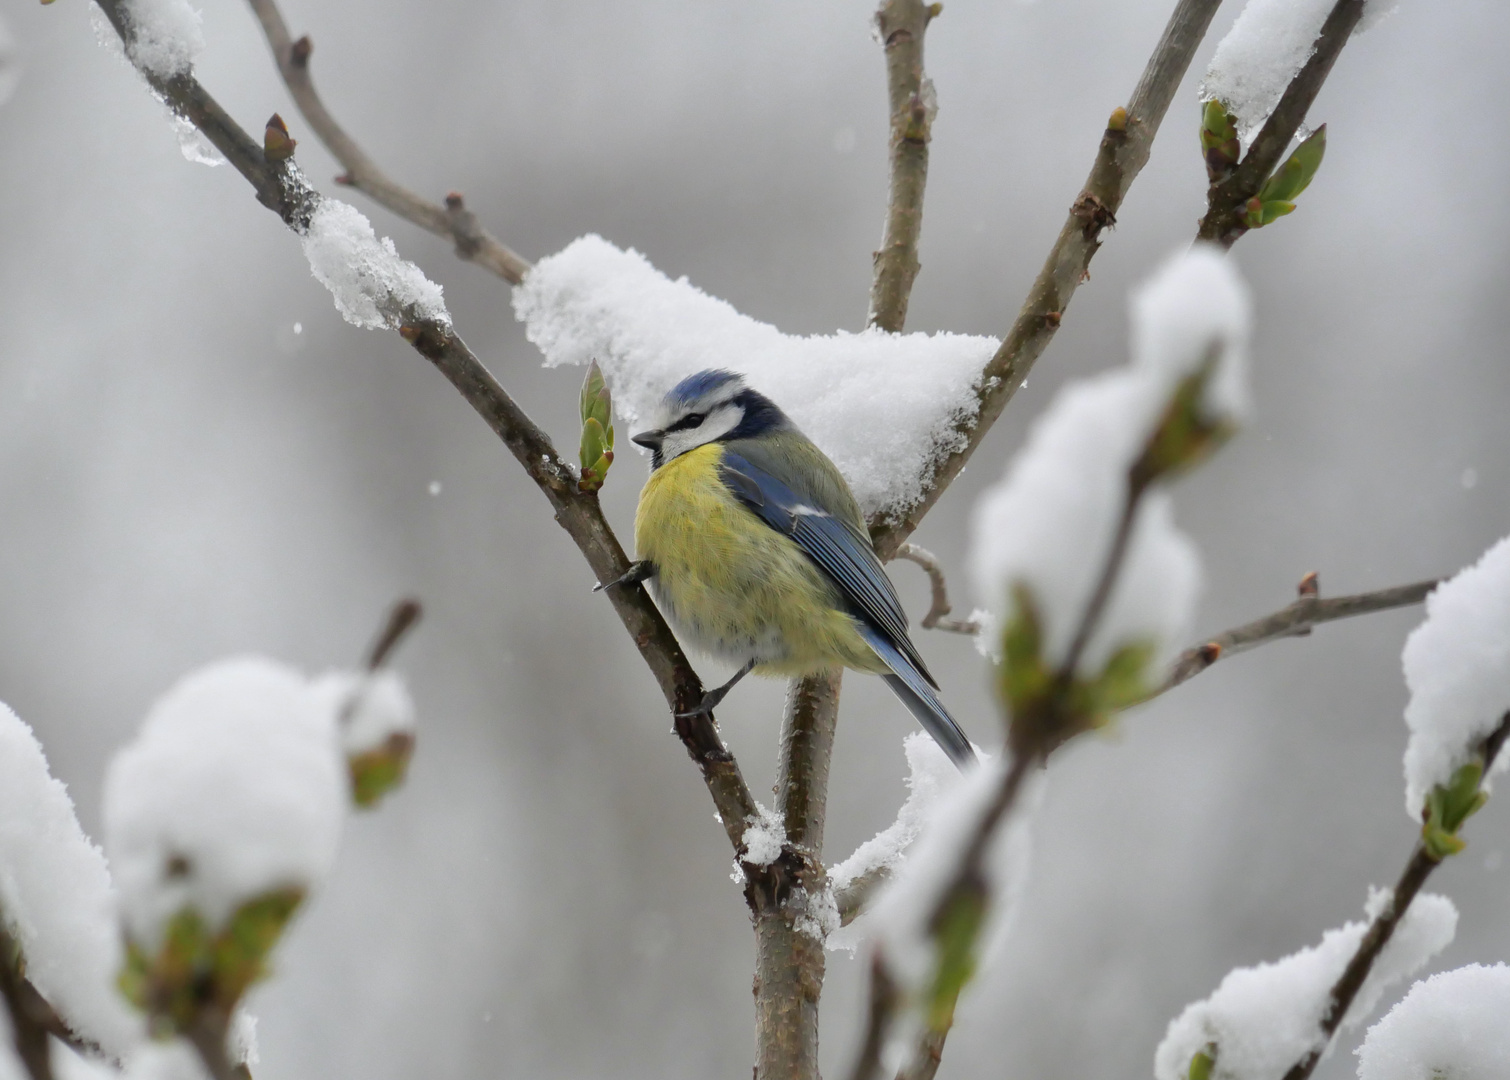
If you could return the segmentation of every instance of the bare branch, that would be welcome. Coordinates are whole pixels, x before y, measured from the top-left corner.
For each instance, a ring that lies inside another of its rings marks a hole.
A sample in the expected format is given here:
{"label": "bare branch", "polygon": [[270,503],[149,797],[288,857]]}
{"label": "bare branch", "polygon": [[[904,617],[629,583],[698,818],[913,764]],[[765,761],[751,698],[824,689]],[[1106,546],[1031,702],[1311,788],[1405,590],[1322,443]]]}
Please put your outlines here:
{"label": "bare branch", "polygon": [[465,206],[461,195],[452,192],[443,206],[430,202],[390,179],[336,122],[314,88],[308,64],[314,46],[307,35],[294,42],[275,0],[248,0],[260,23],[282,77],[306,122],[346,171],[338,181],[361,190],[393,213],[453,243],[458,257],[481,266],[511,284],[518,285],[532,265],[490,234]]}
{"label": "bare branch", "polygon": [[1113,111],[1086,184],[1073,203],[1060,234],[1005,340],[983,370],[976,412],[959,425],[964,444],[939,466],[923,498],[898,520],[872,523],[876,549],[883,559],[891,558],[971,457],[1056,332],[1064,312],[1080,283],[1088,277],[1089,264],[1100,245],[1101,232],[1111,225],[1132,182],[1147,161],[1153,139],[1221,0],[1179,0],[1128,106]]}
{"label": "bare branch", "polygon": [[1188,649],[1178,658],[1165,682],[1150,697],[1160,694],[1190,679],[1224,658],[1282,638],[1308,635],[1314,626],[1331,621],[1420,603],[1440,581],[1433,579],[1365,593],[1322,599],[1315,587],[1315,574],[1308,574],[1302,582],[1301,595],[1295,602],[1271,614],[1217,635],[1206,642]]}
{"label": "bare branch", "polygon": [[[513,400],[449,324],[417,318],[399,331],[404,340],[439,370],[497,434],[552,505],[556,519],[574,541],[601,582],[611,580],[626,572],[630,562],[602,513],[595,493],[580,493],[573,472],[544,433]],[[307,184],[291,158],[273,164],[191,75],[166,80],[147,78],[173,110],[197,125],[253,185],[261,202],[275,210],[294,231],[302,233],[321,198]],[[702,686],[675,637],[642,586],[610,590],[611,603],[657,681],[673,713],[688,713],[702,701]],[[738,850],[747,818],[755,814],[756,804],[711,715],[677,716],[676,731],[701,772],[732,845]],[[124,42],[130,40],[119,0],[99,0],[100,6]]]}
{"label": "bare branch", "polygon": [[912,1061],[898,1074],[898,1080],[933,1080],[941,1062],[942,1053],[950,1027],[939,1030],[928,1030],[920,1041]]}
{"label": "bare branch", "polygon": [[10,1028],[16,1053],[32,1080],[53,1080],[49,1038],[55,1029],[66,1029],[57,1014],[24,976],[24,959],[17,944],[0,921],[0,994],[10,1018]]}
{"label": "bare branch", "polygon": [[890,882],[893,876],[892,868],[884,864],[878,864],[852,881],[845,889],[835,891],[835,902],[840,916],[841,926],[847,926],[864,911],[865,907],[880,888]]}
{"label": "bare branch", "polygon": [[[1327,1008],[1321,1023],[1322,1039],[1318,1048],[1311,1051],[1285,1074],[1284,1080],[1306,1080],[1311,1075],[1352,1004],[1377,959],[1387,945],[1420,889],[1439,864],[1439,860],[1419,841],[1394,890],[1390,900],[1373,920],[1350,961],[1331,991]],[[1479,751],[1483,761],[1483,776],[1487,775],[1510,733],[1510,713],[1506,713],[1494,731],[1480,744]]]}
{"label": "bare branch", "polygon": [[881,1075],[886,1038],[899,1002],[898,990],[887,970],[883,957],[877,953],[872,957],[870,991],[866,1027],[861,1046],[849,1075],[851,1080],[875,1080]]}
{"label": "bare branch", "polygon": [[884,0],[876,14],[876,23],[886,56],[890,114],[890,177],[887,213],[881,247],[874,254],[874,269],[868,325],[898,334],[905,323],[911,288],[920,267],[917,251],[921,227],[931,125],[936,108],[931,81],[925,75],[923,63],[924,34],[931,20],[938,15],[943,5],[914,0]]}
{"label": "bare branch", "polygon": [[1254,197],[1280,162],[1340,54],[1364,13],[1366,0],[1337,0],[1323,25],[1310,56],[1288,86],[1238,167],[1228,176],[1212,184],[1208,192],[1208,210],[1199,227],[1198,237],[1230,248],[1248,229],[1243,220],[1248,200]]}
{"label": "bare branch", "polygon": [[951,609],[944,572],[941,563],[931,551],[911,542],[901,544],[895,553],[896,557],[911,561],[922,567],[929,577],[931,588],[931,606],[929,612],[919,622],[924,629],[934,629],[968,635],[978,634],[982,627],[980,620],[974,618],[960,619],[947,618]]}
{"label": "bare branch", "polygon": [[384,666],[388,658],[408,633],[421,620],[423,608],[419,602],[411,597],[397,602],[390,611],[387,621],[369,651],[367,662],[369,670],[376,671]]}

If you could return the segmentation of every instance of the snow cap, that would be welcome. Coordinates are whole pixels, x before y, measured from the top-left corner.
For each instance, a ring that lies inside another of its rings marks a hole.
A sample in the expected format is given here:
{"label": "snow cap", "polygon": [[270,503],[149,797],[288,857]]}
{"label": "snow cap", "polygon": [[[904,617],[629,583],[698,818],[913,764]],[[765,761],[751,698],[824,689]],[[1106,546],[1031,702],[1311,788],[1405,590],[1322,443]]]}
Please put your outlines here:
{"label": "snow cap", "polygon": [[136,740],[118,752],[106,775],[104,806],[106,848],[120,888],[128,936],[154,954],[165,925],[186,906],[196,909],[214,933],[240,905],[281,888],[310,889],[323,878],[333,861],[348,799],[346,767],[330,714],[319,706],[299,672],[268,659],[248,657],[213,663],[183,678],[154,705]]}
{"label": "snow cap", "polygon": [[941,461],[966,444],[962,428],[974,414],[982,369],[1000,344],[996,339],[947,333],[898,335],[877,330],[802,337],[787,335],[742,313],[682,278],[672,282],[635,250],[623,251],[597,235],[585,236],[536,264],[513,294],[514,311],[549,367],[598,361],[612,391],[615,406],[636,431],[649,420],[665,393],[685,377],[712,367],[745,375],[748,385],[771,399],[836,463],[866,513],[900,514],[921,498]]}

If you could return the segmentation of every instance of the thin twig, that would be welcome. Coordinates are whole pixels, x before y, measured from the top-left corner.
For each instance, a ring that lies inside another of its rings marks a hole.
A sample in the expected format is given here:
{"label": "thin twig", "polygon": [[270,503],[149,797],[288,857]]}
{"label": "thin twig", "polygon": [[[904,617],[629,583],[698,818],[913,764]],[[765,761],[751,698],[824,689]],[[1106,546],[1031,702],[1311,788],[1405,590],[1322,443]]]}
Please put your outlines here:
{"label": "thin twig", "polygon": [[57,1021],[57,1015],[26,979],[24,973],[24,959],[16,942],[0,922],[0,992],[10,1019],[10,1028],[15,1051],[32,1080],[53,1080],[49,1036],[49,1020]]}
{"label": "thin twig", "polygon": [[385,665],[388,658],[408,633],[421,619],[423,610],[419,600],[407,598],[396,603],[390,611],[387,621],[369,651],[367,663],[369,671],[376,671]]}
{"label": "thin twig", "polygon": [[878,952],[872,957],[870,989],[866,1026],[860,1049],[849,1074],[850,1080],[874,1080],[881,1075],[886,1039],[899,1002],[898,990],[887,969],[883,956]]}
{"label": "thin twig", "polygon": [[[1370,592],[1323,599],[1313,591],[1304,593],[1293,603],[1269,615],[1226,631],[1182,653],[1165,681],[1150,697],[1160,694],[1201,673],[1219,660],[1279,639],[1308,635],[1314,626],[1331,621],[1420,603],[1439,583],[1438,578]],[[1306,581],[1314,583],[1314,575],[1307,575]]]}
{"label": "thin twig", "polygon": [[[1400,921],[1405,917],[1414,898],[1440,862],[1419,841],[1391,895],[1391,899],[1375,917],[1342,974],[1332,988],[1321,1024],[1322,1039],[1319,1046],[1308,1053],[1285,1074],[1284,1080],[1308,1080],[1342,1022],[1377,959],[1389,942]],[[1510,713],[1506,713],[1497,727],[1480,745],[1479,750],[1484,765],[1483,774],[1487,776],[1510,731]]]}
{"label": "thin twig", "polygon": [[942,565],[932,552],[912,542],[902,543],[895,553],[896,557],[913,562],[922,567],[929,577],[931,588],[931,608],[919,623],[925,629],[932,629],[968,635],[978,634],[982,628],[981,621],[975,618],[955,619],[948,617],[952,609],[949,600],[946,581]]}
{"label": "thin twig", "polygon": [[899,1074],[897,1080],[933,1080],[941,1063],[942,1052],[949,1032],[952,1028],[952,1016],[948,1027],[937,1030],[931,1029],[925,1032],[916,1049],[912,1060]]}
{"label": "thin twig", "polygon": [[[401,336],[445,376],[507,446],[551,504],[557,521],[575,542],[599,580],[609,581],[625,573],[630,562],[602,513],[595,493],[580,493],[574,474],[544,433],[514,401],[448,323],[417,318],[400,329]],[[320,196],[308,186],[291,158],[274,164],[191,75],[165,80],[143,73],[173,110],[197,125],[253,185],[261,202],[274,210],[296,231],[304,230]],[[658,683],[673,714],[689,713],[702,701],[702,685],[673,634],[642,586],[611,590],[610,601]],[[712,715],[678,716],[674,726],[701,773],[732,845],[738,850],[747,819],[756,813],[756,805],[733,756],[723,742]],[[100,6],[124,42],[129,40],[120,0],[99,0]]]}
{"label": "thin twig", "polygon": [[1337,0],[1323,25],[1310,56],[1288,86],[1238,167],[1230,174],[1209,186],[1208,209],[1199,226],[1198,238],[1219,243],[1227,249],[1249,229],[1243,221],[1249,199],[1255,197],[1276,167],[1298,130],[1337,59],[1364,13],[1366,0]]}
{"label": "thin twig", "polygon": [[936,104],[932,86],[923,66],[924,36],[930,22],[940,13],[941,5],[915,0],[883,0],[874,18],[885,51],[890,109],[890,176],[887,213],[881,246],[875,253],[868,325],[897,334],[905,324],[911,289],[920,267],[917,253],[928,164],[928,147]]}
{"label": "thin twig", "polygon": [[1062,316],[1080,283],[1088,277],[1088,265],[1101,244],[1100,234],[1113,224],[1128,189],[1148,158],[1153,139],[1221,0],[1179,0],[1127,108],[1116,109],[1102,138],[1092,170],[1005,340],[982,372],[978,399],[973,413],[958,425],[963,445],[939,465],[922,498],[899,519],[873,523],[873,538],[882,560],[891,558],[967,463],[1060,326]]}
{"label": "thin twig", "polygon": [[453,243],[457,256],[481,266],[511,284],[518,285],[532,265],[489,233],[465,205],[461,194],[451,193],[443,206],[426,200],[389,178],[333,118],[314,88],[308,64],[314,46],[307,35],[294,42],[275,0],[249,0],[250,6],[260,22],[279,71],[298,108],[313,131],[346,171],[338,181],[362,191],[393,213]]}

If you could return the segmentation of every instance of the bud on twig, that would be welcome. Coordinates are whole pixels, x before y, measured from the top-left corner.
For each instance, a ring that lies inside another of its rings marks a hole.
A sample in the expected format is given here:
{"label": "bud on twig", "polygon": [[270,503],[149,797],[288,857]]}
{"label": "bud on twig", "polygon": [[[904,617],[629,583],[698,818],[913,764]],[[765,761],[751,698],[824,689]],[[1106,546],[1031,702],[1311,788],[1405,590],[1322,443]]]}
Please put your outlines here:
{"label": "bud on twig", "polygon": [[267,123],[264,134],[264,155],[269,162],[280,162],[291,158],[298,142],[290,136],[288,127],[279,114],[274,113]]}
{"label": "bud on twig", "polygon": [[1236,119],[1219,100],[1212,98],[1203,106],[1200,140],[1210,182],[1215,183],[1227,177],[1237,165],[1241,156],[1241,146],[1236,129]]}
{"label": "bud on twig", "polygon": [[1244,222],[1249,228],[1259,228],[1295,210],[1294,199],[1306,189],[1318,170],[1325,153],[1326,137],[1326,126],[1322,125],[1310,137],[1303,141],[1283,164],[1268,179],[1258,193],[1247,204]]}
{"label": "bud on twig", "polygon": [[590,365],[581,391],[580,412],[582,422],[579,489],[585,492],[598,490],[602,487],[613,460],[614,435],[611,395],[598,364],[594,360]]}

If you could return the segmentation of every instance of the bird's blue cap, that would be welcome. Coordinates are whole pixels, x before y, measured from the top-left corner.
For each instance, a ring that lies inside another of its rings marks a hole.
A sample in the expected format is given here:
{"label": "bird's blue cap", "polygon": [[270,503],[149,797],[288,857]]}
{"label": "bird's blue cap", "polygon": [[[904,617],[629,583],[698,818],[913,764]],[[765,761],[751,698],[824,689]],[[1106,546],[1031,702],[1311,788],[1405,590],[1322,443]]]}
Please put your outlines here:
{"label": "bird's blue cap", "polygon": [[742,382],[742,376],[734,372],[721,369],[712,369],[699,372],[685,378],[669,391],[666,397],[667,401],[682,406],[687,406],[730,384]]}

